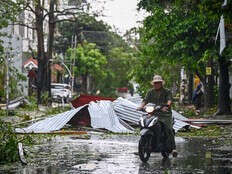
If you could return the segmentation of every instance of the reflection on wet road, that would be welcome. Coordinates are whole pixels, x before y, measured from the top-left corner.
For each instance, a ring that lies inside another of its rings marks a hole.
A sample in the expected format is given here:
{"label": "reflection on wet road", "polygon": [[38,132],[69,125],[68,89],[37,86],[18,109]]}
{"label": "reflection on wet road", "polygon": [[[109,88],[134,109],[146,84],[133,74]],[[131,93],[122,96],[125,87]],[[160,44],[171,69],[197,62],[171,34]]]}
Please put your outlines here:
{"label": "reflection on wet road", "polygon": [[139,137],[129,135],[111,135],[106,137],[104,134],[91,134],[91,139],[77,139],[76,137],[70,136],[57,137],[50,141],[44,144],[33,146],[33,148],[28,148],[29,164],[23,167],[19,162],[13,165],[0,166],[0,173],[8,174],[62,174],[87,173],[100,174],[104,173],[117,174],[136,174],[165,173],[179,174],[202,173],[232,174],[232,156],[230,151],[225,149],[222,150],[214,147],[209,141],[199,139],[185,140],[179,137],[176,138],[178,154],[180,155],[176,158],[171,157],[168,159],[163,159],[161,155],[156,153],[151,155],[151,157],[147,163],[142,163],[136,154],[137,150],[137,144]]}

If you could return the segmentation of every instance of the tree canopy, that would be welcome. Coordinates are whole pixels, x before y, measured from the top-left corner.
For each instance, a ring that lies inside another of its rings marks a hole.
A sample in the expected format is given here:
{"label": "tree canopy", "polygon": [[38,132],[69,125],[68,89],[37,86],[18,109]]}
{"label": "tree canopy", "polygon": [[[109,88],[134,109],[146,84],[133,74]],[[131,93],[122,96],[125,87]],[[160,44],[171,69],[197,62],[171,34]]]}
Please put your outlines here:
{"label": "tree canopy", "polygon": [[[129,75],[133,60],[133,51],[134,51],[124,39],[123,37],[114,32],[110,26],[102,21],[97,20],[94,16],[90,16],[89,13],[81,16],[73,23],[67,21],[59,24],[58,29],[60,35],[56,39],[56,48],[57,52],[62,53],[68,48],[74,47],[73,40],[75,34],[77,37],[76,44],[83,45],[82,43],[95,44],[95,50],[96,48],[106,57],[106,64],[103,65],[102,70],[103,74],[97,76],[97,74],[94,75],[94,81],[92,78],[92,83],[94,83],[94,88],[91,92],[101,91],[100,95],[109,96],[115,96],[115,92],[116,88],[128,86],[130,80]],[[79,64],[77,56],[76,54],[76,61],[77,63],[75,69],[81,69],[81,66],[85,66],[83,64]],[[69,58],[63,61],[70,66],[72,63]],[[80,75],[80,72],[76,76]],[[70,53],[68,55],[70,58]],[[105,83],[101,83],[104,81]]]}
{"label": "tree canopy", "polygon": [[[222,12],[221,5],[222,3],[215,0],[194,1],[190,1],[174,0],[176,1],[141,0],[138,4],[138,8],[144,9],[150,13],[144,20],[144,27],[140,29],[141,43],[140,50],[142,53],[139,63],[150,62],[154,62],[159,65],[167,62],[170,64],[178,64],[181,66],[185,66],[186,69],[192,72],[196,72],[204,77],[205,73],[205,66],[208,60],[212,58],[216,60],[218,59],[217,49],[215,46],[214,39],[217,31],[218,25]],[[151,74],[155,72],[158,67],[154,65],[153,70],[147,69],[146,64],[140,69],[137,68],[137,75],[138,71],[147,72],[147,79],[151,78]],[[229,21],[229,17],[232,13],[227,10],[224,12],[227,23]],[[229,59],[231,51],[225,51],[225,56]],[[231,45],[228,45],[227,50],[231,50]],[[137,76],[138,80],[143,78]]]}
{"label": "tree canopy", "polygon": [[75,61],[76,62],[74,67],[75,76],[81,76],[83,81],[84,86],[84,90],[87,91],[87,77],[91,77],[91,78],[95,79],[98,77],[103,77],[104,75],[104,71],[102,68],[107,62],[107,61],[104,55],[103,56],[99,49],[96,48],[96,44],[92,43],[83,42],[82,44],[78,44],[77,48],[69,48],[67,51],[67,58],[73,62]]}
{"label": "tree canopy", "polygon": [[102,51],[104,55],[108,54],[110,49],[112,48],[121,46],[128,47],[128,45],[123,41],[122,37],[117,34],[118,33],[113,32],[111,27],[107,24],[101,20],[97,20],[95,16],[91,16],[91,15],[86,13],[81,15],[74,22],[66,21],[58,24],[58,31],[60,35],[56,36],[55,40],[55,48],[58,53],[65,53],[65,52],[68,48],[73,46],[74,39],[74,35],[75,35],[77,39],[76,40],[77,44],[82,42],[85,40],[90,43],[95,43],[97,47],[98,48]]}

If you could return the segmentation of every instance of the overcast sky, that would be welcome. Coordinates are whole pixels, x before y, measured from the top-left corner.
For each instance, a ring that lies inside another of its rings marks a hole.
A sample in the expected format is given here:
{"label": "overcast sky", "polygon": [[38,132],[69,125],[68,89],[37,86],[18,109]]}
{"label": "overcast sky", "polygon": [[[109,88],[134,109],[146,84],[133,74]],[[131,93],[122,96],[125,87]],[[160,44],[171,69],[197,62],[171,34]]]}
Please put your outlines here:
{"label": "overcast sky", "polygon": [[[114,26],[123,34],[128,30],[131,28],[140,25],[136,22],[139,21],[141,21],[144,17],[144,13],[140,12],[137,12],[136,7],[137,9],[137,0],[106,0],[105,4],[102,3],[101,6],[105,5],[104,6],[104,10],[103,13],[105,16],[106,17],[101,17],[101,19],[112,26]],[[100,0],[103,1],[105,0]]]}

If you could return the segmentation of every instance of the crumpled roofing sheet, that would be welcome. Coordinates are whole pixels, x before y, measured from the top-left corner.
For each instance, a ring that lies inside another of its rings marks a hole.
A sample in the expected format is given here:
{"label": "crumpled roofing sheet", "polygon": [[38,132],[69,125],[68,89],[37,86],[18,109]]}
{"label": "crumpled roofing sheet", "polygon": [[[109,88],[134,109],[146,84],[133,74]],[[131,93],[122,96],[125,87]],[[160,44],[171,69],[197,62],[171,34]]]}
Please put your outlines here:
{"label": "crumpled roofing sheet", "polygon": [[[91,126],[94,128],[104,128],[113,132],[118,133],[131,133],[133,132],[133,128],[125,122],[122,120],[120,120],[113,110],[112,103],[111,101],[101,100],[103,101],[89,103],[88,108],[91,120]],[[33,124],[26,128],[17,128],[14,130],[18,133],[48,133],[54,131],[59,130],[65,126],[76,113],[77,113],[83,108],[87,105],[84,105],[75,109],[61,113],[56,115],[37,122]]]}
{"label": "crumpled roofing sheet", "polygon": [[83,108],[87,105],[85,105],[76,109],[73,109],[69,111],[67,111],[63,113],[58,114],[45,119],[37,122],[33,124],[26,128],[17,128],[14,130],[18,133],[46,133],[54,131],[59,130],[64,127],[65,124],[78,112]]}
{"label": "crumpled roofing sheet", "polygon": [[127,100],[128,100],[136,104],[141,104],[142,100],[143,100],[141,96],[138,94],[134,94],[134,95],[127,98]]}
{"label": "crumpled roofing sheet", "polygon": [[[138,125],[138,124],[140,117],[145,113],[140,111],[135,110],[138,108],[139,104],[134,103],[129,100],[120,97],[114,101],[113,102],[114,109],[117,115],[122,119],[128,122]],[[188,119],[186,118],[177,112],[173,110],[172,109],[172,114],[174,119],[174,123],[173,127],[175,131],[176,132],[182,128],[186,126],[191,126],[195,128],[197,128],[199,127],[193,126],[183,121]]]}
{"label": "crumpled roofing sheet", "polygon": [[[16,132],[21,133],[48,133],[54,131],[59,130],[65,126],[76,113],[86,106],[89,112],[91,120],[91,126],[94,128],[103,128],[109,130],[113,132],[122,133],[129,133],[133,132],[133,128],[127,123],[131,123],[138,126],[139,118],[145,113],[136,110],[139,105],[127,100],[120,97],[113,102],[105,100],[101,100],[96,102],[91,102],[87,105],[82,106],[53,116],[37,122],[33,124],[26,128],[16,128]],[[173,110],[173,116],[175,119],[174,126],[173,126],[176,132],[180,129],[186,126],[191,126],[191,125],[180,120],[186,118]]]}
{"label": "crumpled roofing sheet", "polygon": [[88,109],[90,114],[91,122],[91,126],[94,128],[104,128],[113,132],[130,133],[134,132],[123,126],[120,122],[118,117],[114,111],[113,109],[112,102],[110,101],[102,100],[100,101],[94,102],[90,102],[89,105]]}

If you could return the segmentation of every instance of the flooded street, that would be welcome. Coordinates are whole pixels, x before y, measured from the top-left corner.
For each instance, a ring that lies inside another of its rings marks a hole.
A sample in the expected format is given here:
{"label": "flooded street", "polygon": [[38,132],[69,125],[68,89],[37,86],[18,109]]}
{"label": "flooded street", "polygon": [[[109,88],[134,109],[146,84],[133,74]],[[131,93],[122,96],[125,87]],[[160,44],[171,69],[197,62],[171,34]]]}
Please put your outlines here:
{"label": "flooded street", "polygon": [[98,133],[90,133],[89,139],[80,139],[74,136],[57,136],[44,144],[36,145],[30,148],[26,147],[28,164],[24,166],[18,163],[11,165],[0,166],[0,174],[59,174],[88,173],[99,174],[106,173],[117,174],[121,173],[126,174],[170,173],[177,174],[203,173],[232,174],[232,154],[230,150],[225,148],[224,149],[216,147],[211,141],[200,139],[187,140],[180,137],[176,137],[177,149],[179,153],[177,158],[170,157],[168,160],[163,160],[161,154],[153,153],[147,163],[142,163],[136,154],[137,150],[137,143],[140,137],[132,135],[117,135]]}

